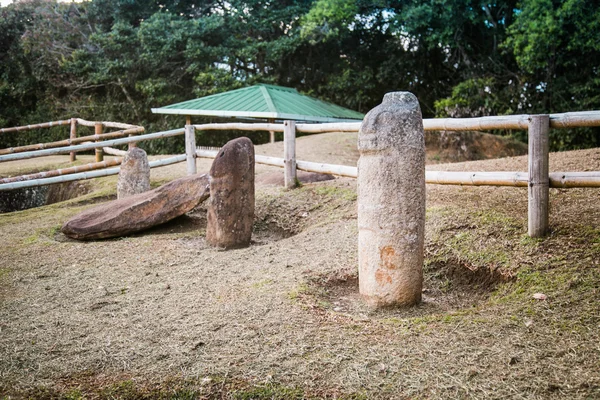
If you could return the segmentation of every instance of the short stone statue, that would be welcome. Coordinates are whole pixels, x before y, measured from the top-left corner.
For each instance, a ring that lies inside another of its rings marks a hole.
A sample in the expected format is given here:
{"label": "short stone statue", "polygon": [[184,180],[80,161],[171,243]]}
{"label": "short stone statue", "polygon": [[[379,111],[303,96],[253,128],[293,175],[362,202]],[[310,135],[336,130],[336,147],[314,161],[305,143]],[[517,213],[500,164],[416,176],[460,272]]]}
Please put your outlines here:
{"label": "short stone statue", "polygon": [[417,98],[409,92],[386,93],[381,105],[377,106],[366,115],[359,131],[358,144],[360,155],[358,166],[358,206],[359,290],[369,304],[376,307],[407,306],[420,302],[423,278],[422,274],[424,243],[425,209],[425,152],[424,135],[421,112]]}
{"label": "short stone statue", "polygon": [[213,163],[209,173],[210,179],[210,198],[207,210],[207,226],[206,241],[213,246],[227,249],[244,247],[250,244],[255,208],[255,170],[254,147],[250,139],[243,137],[229,141],[219,152]]}
{"label": "short stone statue", "polygon": [[140,148],[134,147],[128,151],[121,164],[117,186],[117,198],[121,199],[150,190],[150,169],[146,152]]}

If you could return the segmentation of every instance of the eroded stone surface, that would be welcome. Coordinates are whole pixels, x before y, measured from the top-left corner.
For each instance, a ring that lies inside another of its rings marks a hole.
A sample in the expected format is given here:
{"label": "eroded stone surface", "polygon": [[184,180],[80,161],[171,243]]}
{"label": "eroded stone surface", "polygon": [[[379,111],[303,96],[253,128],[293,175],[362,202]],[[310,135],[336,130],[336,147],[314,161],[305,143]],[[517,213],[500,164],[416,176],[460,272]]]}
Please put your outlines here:
{"label": "eroded stone surface", "polygon": [[122,236],[147,229],[156,225],[162,224],[191,210],[209,197],[209,180],[208,175],[193,175],[178,179],[153,190],[103,204],[85,211],[69,220],[62,226],[61,231],[67,236],[75,239],[84,240],[98,239]]}
{"label": "eroded stone surface", "polygon": [[358,140],[360,156],[358,164],[359,290],[369,304],[377,307],[404,306],[416,304],[421,301],[425,211],[425,155],[424,136],[421,113],[417,98],[409,92],[386,93],[382,104],[367,113],[360,130]]}
{"label": "eroded stone surface", "polygon": [[128,151],[121,164],[117,186],[117,198],[120,199],[124,198],[150,190],[150,168],[146,152],[140,148],[134,147]]}
{"label": "eroded stone surface", "polygon": [[210,199],[207,211],[207,226],[206,241],[213,246],[224,248],[236,248],[248,246],[250,242],[254,217],[255,201],[255,176],[254,147],[250,139],[243,137],[228,142],[220,151],[214,161],[210,171]]}

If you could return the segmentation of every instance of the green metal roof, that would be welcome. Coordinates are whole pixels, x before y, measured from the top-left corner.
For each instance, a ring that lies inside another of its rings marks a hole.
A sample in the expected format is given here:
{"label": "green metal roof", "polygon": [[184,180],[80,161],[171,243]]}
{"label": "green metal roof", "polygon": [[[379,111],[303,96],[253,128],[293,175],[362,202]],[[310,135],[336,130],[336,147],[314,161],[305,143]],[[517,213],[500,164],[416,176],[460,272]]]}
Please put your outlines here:
{"label": "green metal roof", "polygon": [[174,104],[159,108],[152,108],[152,113],[163,114],[190,115],[217,116],[222,117],[254,118],[324,122],[349,121],[363,120],[364,115],[358,112],[300,94],[296,89],[272,85],[261,84]]}

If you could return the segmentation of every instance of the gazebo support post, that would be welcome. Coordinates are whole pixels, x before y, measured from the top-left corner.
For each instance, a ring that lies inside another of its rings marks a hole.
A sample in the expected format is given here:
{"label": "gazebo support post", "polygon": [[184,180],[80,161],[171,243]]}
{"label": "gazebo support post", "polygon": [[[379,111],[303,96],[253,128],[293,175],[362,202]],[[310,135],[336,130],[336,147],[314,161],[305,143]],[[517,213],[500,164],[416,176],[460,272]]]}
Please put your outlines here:
{"label": "gazebo support post", "polygon": [[[275,132],[273,131],[269,131],[270,137],[270,143],[275,143]],[[271,118],[272,119],[268,119],[268,123],[274,123],[275,121],[275,120]]]}
{"label": "gazebo support post", "polygon": [[296,172],[296,164],[295,141],[296,134],[295,121],[287,120],[284,123],[284,184],[287,189],[290,189],[296,186],[297,177]]}

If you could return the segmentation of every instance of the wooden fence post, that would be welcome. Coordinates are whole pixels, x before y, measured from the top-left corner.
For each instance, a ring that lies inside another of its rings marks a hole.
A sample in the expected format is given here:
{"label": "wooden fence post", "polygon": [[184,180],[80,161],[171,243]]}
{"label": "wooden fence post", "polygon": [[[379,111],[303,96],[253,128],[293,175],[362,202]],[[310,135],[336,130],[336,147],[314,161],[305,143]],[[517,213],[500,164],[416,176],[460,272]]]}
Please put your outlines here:
{"label": "wooden fence post", "polygon": [[296,163],[295,140],[296,136],[295,121],[288,120],[284,122],[284,184],[287,189],[295,187],[297,178],[296,169]]}
{"label": "wooden fence post", "polygon": [[[128,150],[132,150],[133,148],[137,148],[137,142],[133,142],[128,144]],[[137,135],[137,133],[135,134],[131,133],[133,134],[130,134],[127,136],[131,137],[135,135]]]}
{"label": "wooden fence post", "polygon": [[[70,123],[70,139],[75,139],[77,136],[77,119],[75,118],[71,118]],[[76,153],[74,152],[70,152],[70,162],[72,162],[76,161]]]}
{"label": "wooden fence post", "polygon": [[548,229],[549,199],[549,132],[550,124],[548,115],[536,115],[529,117],[528,126],[528,144],[529,148],[528,157],[528,170],[529,174],[528,195],[528,233],[530,237],[542,237],[546,234]]}
{"label": "wooden fence post", "polygon": [[187,174],[189,175],[193,175],[197,173],[196,158],[196,150],[195,129],[193,125],[185,125],[185,148],[186,152]]}
{"label": "wooden fence post", "polygon": [[[102,162],[103,160],[103,152],[102,148],[96,148],[95,151],[95,161],[98,162]],[[95,125],[95,134],[100,136],[103,132],[103,123],[101,122],[96,122]],[[96,142],[99,142],[103,140],[101,140],[96,140]]]}

